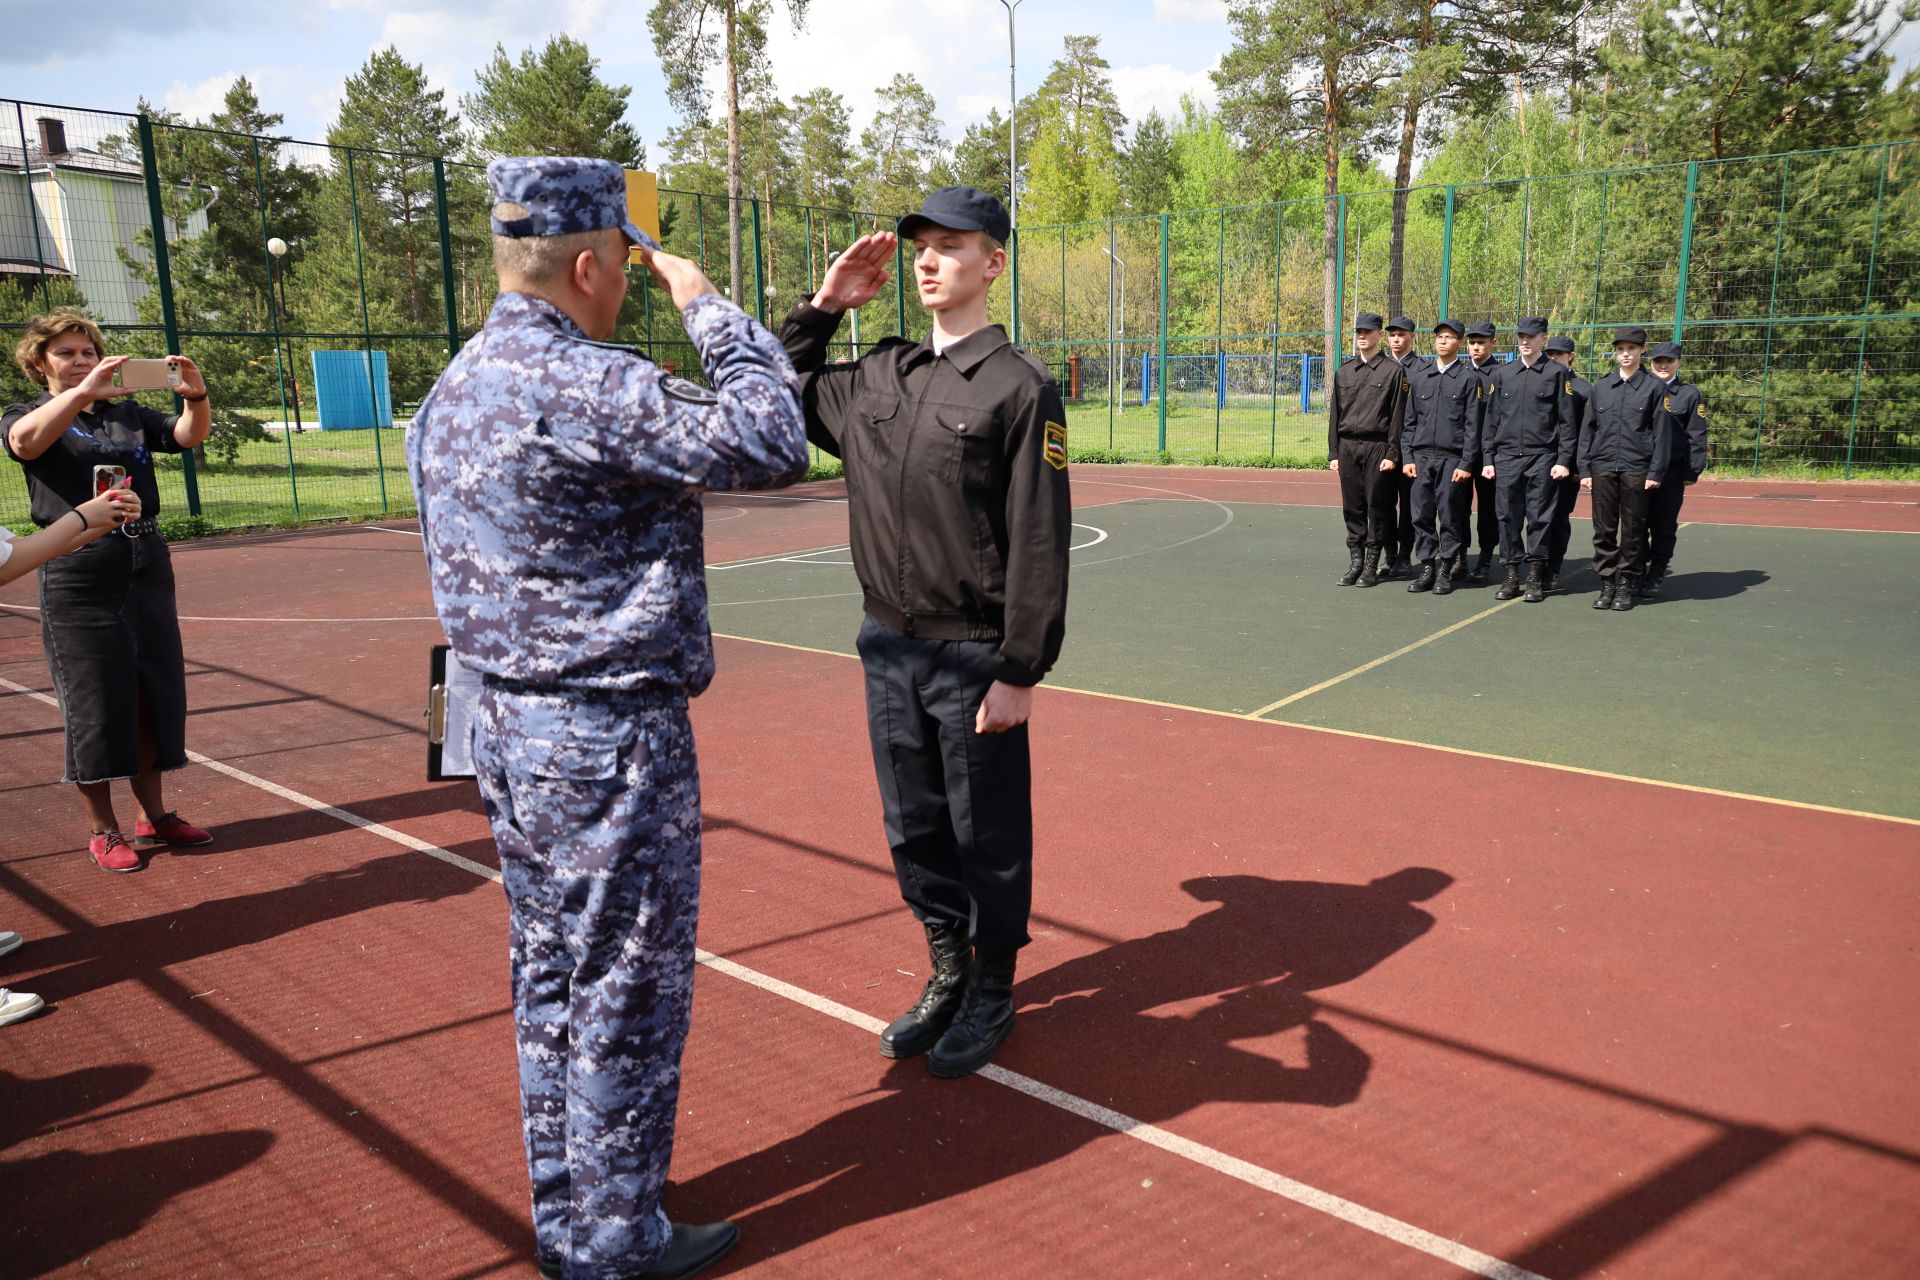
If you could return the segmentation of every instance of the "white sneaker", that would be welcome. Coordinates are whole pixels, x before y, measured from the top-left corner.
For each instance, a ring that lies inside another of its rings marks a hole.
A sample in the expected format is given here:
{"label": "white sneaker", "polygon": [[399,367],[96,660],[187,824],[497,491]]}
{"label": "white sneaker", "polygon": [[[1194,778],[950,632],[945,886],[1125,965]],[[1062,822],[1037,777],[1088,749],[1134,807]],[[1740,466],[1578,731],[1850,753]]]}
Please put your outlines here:
{"label": "white sneaker", "polygon": [[19,948],[24,941],[18,933],[12,931],[0,930],[0,955],[4,955]]}
{"label": "white sneaker", "polygon": [[44,1007],[44,1002],[41,997],[35,994],[14,991],[0,987],[0,1027],[29,1017]]}

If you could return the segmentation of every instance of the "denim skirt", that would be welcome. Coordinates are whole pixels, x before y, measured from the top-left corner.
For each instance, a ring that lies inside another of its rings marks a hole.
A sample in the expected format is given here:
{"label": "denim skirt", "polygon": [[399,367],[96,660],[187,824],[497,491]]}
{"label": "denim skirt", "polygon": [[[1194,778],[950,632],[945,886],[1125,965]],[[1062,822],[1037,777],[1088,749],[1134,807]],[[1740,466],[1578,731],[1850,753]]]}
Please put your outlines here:
{"label": "denim skirt", "polygon": [[134,777],[139,770],[139,729],[143,707],[157,749],[156,770],[178,769],[189,763],[184,744],[187,694],[170,553],[157,531],[134,539],[113,533],[40,568],[40,598],[43,644],[65,725],[65,782],[90,783]]}

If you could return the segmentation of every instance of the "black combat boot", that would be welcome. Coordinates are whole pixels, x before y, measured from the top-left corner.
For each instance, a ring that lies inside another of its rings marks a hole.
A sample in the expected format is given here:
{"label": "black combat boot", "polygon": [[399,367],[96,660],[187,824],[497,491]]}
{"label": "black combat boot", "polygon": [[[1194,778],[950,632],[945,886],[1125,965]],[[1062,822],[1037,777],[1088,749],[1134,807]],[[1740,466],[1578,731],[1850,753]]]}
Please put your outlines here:
{"label": "black combat boot", "polygon": [[1011,1035],[1015,1020],[1012,992],[1017,954],[981,955],[976,953],[967,981],[964,1000],[956,1018],[934,1046],[929,1063],[932,1074],[943,1079],[970,1075],[988,1062],[1001,1043]]}
{"label": "black combat boot", "polygon": [[1640,586],[1633,575],[1621,575],[1611,606],[1612,611],[1623,612],[1632,610],[1635,606],[1636,587]]}
{"label": "black combat boot", "polygon": [[1544,578],[1544,589],[1549,595],[1557,591],[1559,578],[1562,570],[1562,565],[1558,562],[1549,561]]}
{"label": "black combat boot", "polygon": [[1437,581],[1434,588],[1434,594],[1439,595],[1451,594],[1455,590],[1454,578],[1462,557],[1440,560]]}
{"label": "black combat boot", "polygon": [[1610,577],[1602,579],[1599,594],[1591,607],[1597,610],[1607,610],[1611,609],[1616,593],[1616,580]]}
{"label": "black combat boot", "polygon": [[1488,580],[1492,556],[1491,552],[1483,550],[1477,556],[1471,569],[1466,575],[1468,582],[1475,584],[1483,584]]}
{"label": "black combat boot", "polygon": [[1362,570],[1356,585],[1362,588],[1372,587],[1378,583],[1382,548],[1369,546],[1364,549],[1362,557]]}
{"label": "black combat boot", "polygon": [[1362,549],[1358,546],[1349,546],[1350,561],[1347,571],[1337,581],[1337,585],[1344,586],[1354,586],[1362,575]]}
{"label": "black combat boot", "polygon": [[1668,572],[1665,565],[1651,567],[1648,572],[1640,578],[1637,584],[1638,593],[1643,597],[1652,598],[1660,595],[1664,579]]}
{"label": "black combat boot", "polygon": [[913,1057],[930,1049],[953,1022],[961,1006],[966,985],[970,949],[964,931],[957,926],[931,921],[925,922],[932,972],[917,1003],[885,1028],[878,1039],[881,1055],[893,1059]]}
{"label": "black combat boot", "polygon": [[1545,599],[1545,567],[1542,562],[1534,561],[1529,563],[1525,586],[1524,599],[1526,603],[1538,603]]}
{"label": "black combat boot", "polygon": [[1508,564],[1506,568],[1501,586],[1496,590],[1494,598],[1501,601],[1514,599],[1521,594],[1520,572],[1518,564]]}
{"label": "black combat boot", "polygon": [[1409,571],[1411,562],[1410,557],[1396,550],[1390,556],[1389,563],[1381,576],[1391,579]]}
{"label": "black combat boot", "polygon": [[1419,574],[1406,590],[1411,593],[1420,593],[1432,590],[1436,584],[1438,573],[1434,559],[1423,560]]}

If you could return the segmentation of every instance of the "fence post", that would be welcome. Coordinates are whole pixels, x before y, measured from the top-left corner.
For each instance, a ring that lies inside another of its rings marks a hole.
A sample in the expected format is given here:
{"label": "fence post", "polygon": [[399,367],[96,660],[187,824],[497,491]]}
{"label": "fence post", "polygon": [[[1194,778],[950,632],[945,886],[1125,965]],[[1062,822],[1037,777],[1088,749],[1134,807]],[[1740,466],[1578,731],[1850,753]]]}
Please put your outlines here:
{"label": "fence post", "polygon": [[1765,343],[1763,358],[1763,377],[1758,419],[1755,424],[1754,445],[1750,474],[1757,475],[1770,386],[1772,348],[1775,329],[1774,320],[1784,243],[1785,215],[1791,168],[1791,155],[1782,156],[1782,175],[1776,222],[1776,242],[1770,288]]}
{"label": "fence post", "polygon": [[1527,312],[1525,283],[1530,232],[1530,200],[1532,177],[1523,179],[1523,201],[1521,227],[1520,255],[1517,286],[1516,320]]}
{"label": "fence post", "polygon": [[1274,297],[1273,356],[1270,374],[1270,459],[1277,453],[1278,363],[1279,359],[1281,309],[1281,279],[1280,264],[1283,252],[1283,206],[1277,201],[1274,205],[1276,231],[1274,246]]}
{"label": "fence post", "polygon": [[1694,161],[1688,163],[1682,232],[1679,256],[1674,320],[1672,340],[1677,343],[1682,340],[1690,267],[1690,260],[1695,216],[1699,163]]}
{"label": "fence post", "polygon": [[1869,320],[1877,261],[1877,243],[1882,220],[1886,180],[1890,166],[1891,143],[1882,147],[1882,163],[1878,180],[1865,289],[1860,310],[1860,340],[1856,360],[1856,376],[1848,434],[1845,477],[1851,479],[1854,463],[1860,398],[1863,381],[1865,351],[1870,324]]}
{"label": "fence post", "polygon": [[1021,237],[1016,227],[1010,231],[1011,269],[1011,333],[1012,341],[1017,344],[1020,340],[1021,333],[1020,320],[1020,254]]}
{"label": "fence post", "polygon": [[459,353],[458,314],[452,258],[444,159],[436,156],[433,161],[437,224],[441,263],[443,295],[446,316],[449,360]]}
{"label": "fence post", "polygon": [[1344,323],[1345,307],[1344,287],[1346,266],[1345,259],[1345,246],[1347,215],[1347,196],[1343,193],[1337,196],[1336,252],[1335,263],[1335,302],[1332,323],[1333,332],[1328,336],[1334,345],[1333,351],[1343,350],[1341,334]]}
{"label": "fence post", "polygon": [[364,256],[357,199],[357,184],[353,148],[345,148],[356,259],[356,269],[363,334],[363,358],[367,379],[378,483],[382,514],[389,511],[379,419],[379,405],[372,358],[370,323],[365,284]]}
{"label": "fence post", "polygon": [[907,335],[905,323],[904,306],[904,264],[903,247],[896,234],[895,252],[896,312],[897,322],[896,335],[904,339]]}
{"label": "fence post", "polygon": [[1594,282],[1588,323],[1590,327],[1598,324],[1601,283],[1605,276],[1606,260],[1605,251],[1607,224],[1610,211],[1610,197],[1609,174],[1602,172],[1602,202],[1595,262]]}
{"label": "fence post", "polygon": [[1452,244],[1456,191],[1456,184],[1447,184],[1445,195],[1438,309],[1442,319],[1450,315],[1449,306]]}
{"label": "fence post", "polygon": [[1219,453],[1225,400],[1224,308],[1224,227],[1226,210],[1222,206],[1218,218],[1216,276],[1216,353],[1218,357],[1217,368],[1215,442],[1214,453]]}
{"label": "fence post", "polygon": [[270,237],[264,193],[264,179],[258,136],[251,138],[251,143],[256,174],[256,206],[259,217],[263,257],[267,270],[267,303],[273,331],[278,388],[282,413],[281,432],[286,452],[290,494],[296,520],[300,515],[297,476],[291,440],[292,432],[287,429],[287,368],[292,363],[289,343],[286,362],[282,363],[282,314],[275,295],[275,287],[279,270],[273,255],[267,247]]}
{"label": "fence post", "polygon": [[1311,353],[1303,353],[1301,357],[1300,394],[1300,409],[1303,414],[1311,413],[1310,394],[1311,365],[1314,358]]}
{"label": "fence post", "polygon": [[750,197],[750,206],[753,241],[754,267],[755,317],[763,326],[766,320],[765,307],[764,251],[762,225],[761,202],[758,197]]}
{"label": "fence post", "polygon": [[1169,235],[1170,215],[1164,211],[1160,214],[1160,280],[1158,333],[1157,340],[1159,360],[1158,409],[1158,452],[1166,453],[1167,385],[1168,292],[1169,288]]}
{"label": "fence post", "polygon": [[[35,253],[35,265],[41,289],[43,306],[50,311],[53,306],[47,276],[47,264],[39,230],[40,217],[33,196],[31,171],[26,161],[28,142],[24,126],[23,104],[16,100],[15,105],[17,127],[20,139],[24,190],[27,218],[32,231]],[[51,173],[48,181],[53,181]]]}
{"label": "fence post", "polygon": [[[143,113],[137,116],[137,128],[153,241],[153,254],[166,348],[169,353],[181,353],[171,278],[169,252],[151,119]],[[202,512],[193,450],[181,452],[183,478],[189,514],[199,516]],[[177,412],[183,404],[176,395],[175,407]],[[44,282],[44,262],[41,266]]]}

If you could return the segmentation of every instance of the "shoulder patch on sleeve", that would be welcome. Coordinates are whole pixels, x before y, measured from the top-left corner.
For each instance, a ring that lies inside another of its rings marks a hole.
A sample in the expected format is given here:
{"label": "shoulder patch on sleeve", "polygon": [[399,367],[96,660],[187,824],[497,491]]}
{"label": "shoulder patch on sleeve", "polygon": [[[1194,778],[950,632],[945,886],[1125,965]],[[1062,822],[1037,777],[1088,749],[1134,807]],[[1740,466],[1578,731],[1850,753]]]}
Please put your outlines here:
{"label": "shoulder patch on sleeve", "polygon": [[660,380],[661,391],[668,397],[687,403],[705,406],[718,403],[719,397],[715,391],[675,375],[663,375]]}
{"label": "shoulder patch on sleeve", "polygon": [[1571,380],[1568,380],[1563,384],[1566,394],[1570,396],[1574,394],[1574,388]]}
{"label": "shoulder patch on sleeve", "polygon": [[1045,424],[1044,453],[1047,463],[1057,470],[1064,470],[1068,464],[1067,451],[1067,430],[1064,424],[1047,420]]}
{"label": "shoulder patch on sleeve", "polygon": [[1708,411],[1704,401],[1696,402],[1694,411],[1697,416],[1704,419],[1708,416]]}
{"label": "shoulder patch on sleeve", "polygon": [[1671,412],[1673,408],[1672,395],[1667,395],[1663,397],[1663,407],[1665,411]]}

